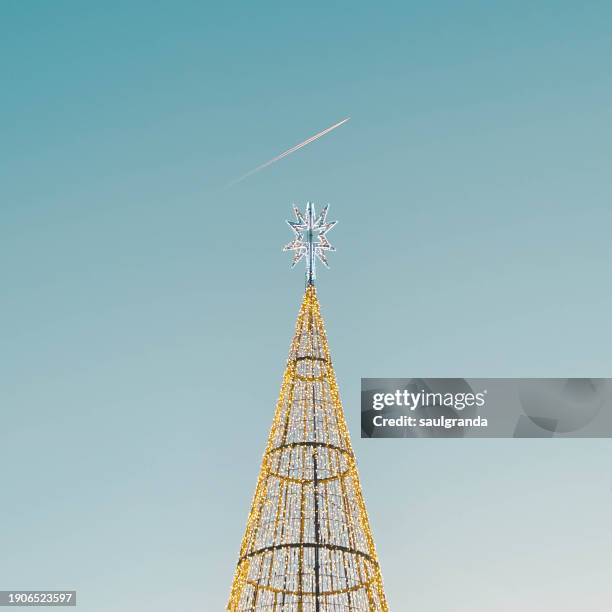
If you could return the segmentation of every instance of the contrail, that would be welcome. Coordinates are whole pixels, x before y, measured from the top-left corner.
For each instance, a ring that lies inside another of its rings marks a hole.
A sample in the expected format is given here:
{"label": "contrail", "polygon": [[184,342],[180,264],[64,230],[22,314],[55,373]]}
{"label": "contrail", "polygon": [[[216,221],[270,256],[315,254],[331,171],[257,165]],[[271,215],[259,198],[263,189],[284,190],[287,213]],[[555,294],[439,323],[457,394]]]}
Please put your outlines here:
{"label": "contrail", "polygon": [[342,125],[350,120],[350,116],[312,136],[306,140],[296,145],[270,160],[251,170],[237,179],[229,183],[228,187],[239,183],[248,177],[254,174],[280,160],[323,136]]}

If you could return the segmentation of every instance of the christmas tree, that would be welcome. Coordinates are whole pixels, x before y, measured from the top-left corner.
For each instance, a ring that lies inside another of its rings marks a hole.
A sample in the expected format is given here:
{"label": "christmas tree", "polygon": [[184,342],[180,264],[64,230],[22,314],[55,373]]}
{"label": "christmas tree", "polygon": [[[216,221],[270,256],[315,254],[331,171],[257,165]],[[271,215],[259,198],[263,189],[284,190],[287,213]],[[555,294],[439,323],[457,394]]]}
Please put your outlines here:
{"label": "christmas tree", "polygon": [[306,262],[306,290],[299,313],[273,421],[241,547],[227,610],[233,612],[276,611],[280,612],[367,611],[384,612],[388,610],[383,588],[382,578],[362,493],[354,454],[340,399],[314,283],[316,258],[327,266],[326,252],[335,250],[325,235],[337,222],[327,222],[328,205],[316,216],[314,205],[308,202],[304,215],[294,206],[296,221],[288,221],[295,238],[283,249],[295,251],[293,266],[304,258]]}

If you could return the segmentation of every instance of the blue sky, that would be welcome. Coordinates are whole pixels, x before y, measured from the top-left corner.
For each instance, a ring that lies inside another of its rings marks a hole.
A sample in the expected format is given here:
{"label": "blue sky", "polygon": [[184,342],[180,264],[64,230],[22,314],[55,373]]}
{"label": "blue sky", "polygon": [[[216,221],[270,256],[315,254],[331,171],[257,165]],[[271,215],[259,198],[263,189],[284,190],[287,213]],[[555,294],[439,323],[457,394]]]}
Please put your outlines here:
{"label": "blue sky", "polygon": [[[320,278],[319,292],[392,610],[603,610],[611,567],[612,452],[607,440],[375,441],[358,439],[360,376],[608,376],[611,370],[610,210],[612,9],[608,3],[537,2],[337,3],[210,3],[192,2],[30,3],[6,1],[0,8],[0,232],[1,310],[0,382],[2,493],[0,511],[0,588],[76,588],[87,612],[223,609],[229,587],[303,287],[302,273],[289,270],[289,256],[279,250],[291,235],[284,223],[293,201],[330,202],[337,252]],[[352,121],[328,136],[228,190],[227,182],[349,114]]]}

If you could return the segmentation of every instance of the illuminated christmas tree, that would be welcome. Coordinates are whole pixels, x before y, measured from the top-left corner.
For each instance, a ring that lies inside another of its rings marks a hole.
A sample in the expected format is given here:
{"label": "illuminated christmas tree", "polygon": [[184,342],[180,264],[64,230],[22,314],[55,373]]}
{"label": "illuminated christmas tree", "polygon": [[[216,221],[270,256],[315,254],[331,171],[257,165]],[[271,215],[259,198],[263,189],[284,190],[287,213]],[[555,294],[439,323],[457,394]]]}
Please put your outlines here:
{"label": "illuminated christmas tree", "polygon": [[292,268],[303,258],[306,262],[306,290],[300,310],[276,409],[240,552],[227,610],[233,612],[276,611],[280,612],[367,611],[384,612],[388,610],[383,588],[382,578],[360,485],[355,458],[341,403],[314,284],[316,258],[327,267],[326,252],[335,250],[325,235],[337,222],[326,222],[328,206],[316,217],[314,205],[308,202],[304,215],[294,206],[296,221],[287,221],[296,236],[284,249],[295,251]]}

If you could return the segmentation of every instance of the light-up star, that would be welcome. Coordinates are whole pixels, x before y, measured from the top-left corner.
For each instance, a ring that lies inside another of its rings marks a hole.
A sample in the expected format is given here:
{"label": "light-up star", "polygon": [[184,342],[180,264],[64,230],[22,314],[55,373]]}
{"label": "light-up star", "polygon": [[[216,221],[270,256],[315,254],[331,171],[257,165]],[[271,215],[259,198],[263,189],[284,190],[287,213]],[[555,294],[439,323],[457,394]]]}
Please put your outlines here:
{"label": "light-up star", "polygon": [[294,204],[293,209],[297,221],[286,221],[295,235],[294,239],[284,247],[283,251],[295,251],[292,263],[292,269],[302,258],[306,258],[306,285],[312,285],[316,276],[315,262],[317,257],[329,269],[325,252],[336,250],[327,239],[326,233],[334,227],[337,221],[327,222],[326,218],[329,204],[324,206],[318,217],[316,216],[314,203],[308,201],[304,215]]}

